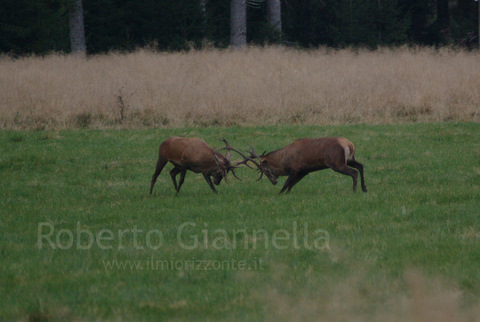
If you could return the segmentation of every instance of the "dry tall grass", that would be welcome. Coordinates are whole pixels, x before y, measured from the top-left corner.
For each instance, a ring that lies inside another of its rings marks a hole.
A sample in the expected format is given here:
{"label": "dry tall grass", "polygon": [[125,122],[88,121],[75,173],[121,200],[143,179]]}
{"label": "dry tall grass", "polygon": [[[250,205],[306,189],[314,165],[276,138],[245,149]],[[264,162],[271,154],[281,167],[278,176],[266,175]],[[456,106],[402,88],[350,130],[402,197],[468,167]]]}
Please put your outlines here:
{"label": "dry tall grass", "polygon": [[268,48],[249,48],[243,51],[217,50],[204,50],[185,53],[160,53],[144,50],[129,54],[114,53],[90,57],[85,60],[79,57],[57,54],[44,57],[0,58],[0,128],[62,128],[74,126],[105,127],[115,126],[138,127],[144,126],[245,125],[299,123],[312,124],[426,122],[451,121],[480,121],[480,54],[448,49],[383,49],[375,51],[332,50],[323,49],[308,51],[272,47]]}

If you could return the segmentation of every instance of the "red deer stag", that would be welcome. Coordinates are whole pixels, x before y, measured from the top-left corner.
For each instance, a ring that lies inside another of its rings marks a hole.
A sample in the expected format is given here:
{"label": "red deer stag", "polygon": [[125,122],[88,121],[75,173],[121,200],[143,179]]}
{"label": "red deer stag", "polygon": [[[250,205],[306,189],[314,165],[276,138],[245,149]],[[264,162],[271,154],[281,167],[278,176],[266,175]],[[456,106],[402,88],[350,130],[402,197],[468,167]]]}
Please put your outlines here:
{"label": "red deer stag", "polygon": [[355,150],[354,144],[345,138],[335,137],[330,138],[310,139],[299,139],[281,149],[259,156],[251,146],[250,159],[258,159],[260,163],[254,162],[261,174],[259,179],[265,174],[272,183],[276,185],[278,176],[289,176],[280,192],[290,192],[294,185],[307,175],[308,173],[329,168],[335,171],[353,177],[353,190],[356,191],[358,172],[352,168],[356,169],[360,172],[362,191],[367,192],[364,177],[363,165],[355,160],[354,156]]}
{"label": "red deer stag", "polygon": [[[187,169],[196,173],[202,173],[205,179],[214,193],[217,193],[214,184],[218,186],[223,178],[227,181],[227,174],[230,170],[234,176],[240,180],[234,173],[235,165],[231,165],[230,160],[231,155],[230,150],[236,151],[228,143],[225,139],[221,140],[225,142],[227,151],[225,156],[212,148],[203,140],[199,138],[191,138],[171,137],[160,144],[158,162],[157,160],[156,169],[151,180],[150,193],[151,195],[154,185],[157,179],[167,162],[171,162],[174,166],[170,173],[176,192],[179,192],[184,180]],[[180,173],[180,179],[177,186],[176,176]],[[213,184],[211,178],[213,176]]]}

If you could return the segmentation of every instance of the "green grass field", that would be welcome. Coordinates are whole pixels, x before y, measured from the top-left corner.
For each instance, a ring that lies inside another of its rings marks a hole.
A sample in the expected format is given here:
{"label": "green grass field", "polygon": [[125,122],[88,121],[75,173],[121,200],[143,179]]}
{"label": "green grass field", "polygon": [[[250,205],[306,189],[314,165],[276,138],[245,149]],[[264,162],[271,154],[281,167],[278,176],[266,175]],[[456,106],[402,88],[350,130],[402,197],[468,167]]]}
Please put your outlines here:
{"label": "green grass field", "polygon": [[[139,319],[330,320],[478,319],[480,315],[480,123],[444,124],[321,126],[298,126],[123,130],[0,131],[0,320],[35,319]],[[228,184],[222,183],[214,195],[201,175],[188,172],[181,193],[176,194],[169,176],[170,164],[160,176],[151,197],[148,192],[160,142],[172,135],[199,136],[215,147],[223,147],[218,138],[225,136],[234,147],[246,150],[251,143],[258,152],[279,148],[300,137],[345,136],[356,144],[356,159],[364,164],[368,193],[352,192],[352,178],[326,170],[310,174],[287,195],[278,195],[285,177],[274,187],[266,178],[255,183],[258,173],[244,168],[236,173],[244,179],[241,183],[231,176]]]}

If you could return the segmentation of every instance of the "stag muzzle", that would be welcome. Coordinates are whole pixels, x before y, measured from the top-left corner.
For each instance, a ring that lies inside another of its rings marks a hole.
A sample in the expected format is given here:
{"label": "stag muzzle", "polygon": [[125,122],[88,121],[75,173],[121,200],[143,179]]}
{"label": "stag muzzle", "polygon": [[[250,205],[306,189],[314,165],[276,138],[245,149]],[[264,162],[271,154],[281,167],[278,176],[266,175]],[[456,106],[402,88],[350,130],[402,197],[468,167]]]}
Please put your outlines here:
{"label": "stag muzzle", "polygon": [[265,174],[270,181],[273,185],[276,185],[278,182],[276,177],[271,175],[261,168],[258,169],[258,170],[260,173],[260,177],[255,181],[260,181],[264,174]]}
{"label": "stag muzzle", "polygon": [[271,177],[267,176],[270,181],[273,185],[277,185],[278,181],[276,178]]}

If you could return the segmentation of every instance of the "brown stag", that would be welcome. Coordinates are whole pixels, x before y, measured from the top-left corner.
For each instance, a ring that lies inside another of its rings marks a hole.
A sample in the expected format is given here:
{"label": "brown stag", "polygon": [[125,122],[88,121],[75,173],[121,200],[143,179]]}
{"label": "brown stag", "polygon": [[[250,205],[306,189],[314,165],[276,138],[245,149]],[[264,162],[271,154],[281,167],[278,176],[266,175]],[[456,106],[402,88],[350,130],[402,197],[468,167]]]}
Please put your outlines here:
{"label": "brown stag", "polygon": [[[230,170],[234,176],[240,180],[235,174],[234,170],[237,166],[231,164],[230,158],[231,158],[230,150],[236,151],[228,143],[225,139],[221,140],[225,142],[227,151],[225,156],[211,148],[204,140],[197,138],[170,137],[160,144],[158,162],[157,160],[156,169],[151,180],[150,193],[151,195],[155,182],[168,161],[175,166],[170,172],[171,177],[176,191],[179,192],[184,181],[187,169],[196,173],[202,173],[205,179],[214,193],[217,193],[214,184],[218,186],[223,178],[227,182],[227,174]],[[180,179],[177,186],[176,176],[180,173]],[[213,176],[213,184],[211,178]]]}
{"label": "brown stag", "polygon": [[272,183],[276,185],[278,176],[289,176],[280,192],[290,192],[294,185],[307,175],[308,173],[329,168],[335,171],[353,177],[353,190],[356,191],[358,172],[352,168],[357,169],[360,174],[362,190],[367,193],[364,177],[363,165],[355,160],[354,156],[355,150],[354,144],[345,138],[338,137],[311,139],[304,138],[297,140],[281,149],[259,156],[251,146],[250,161],[256,159],[260,162],[254,162],[261,174],[259,179],[265,174]]}

